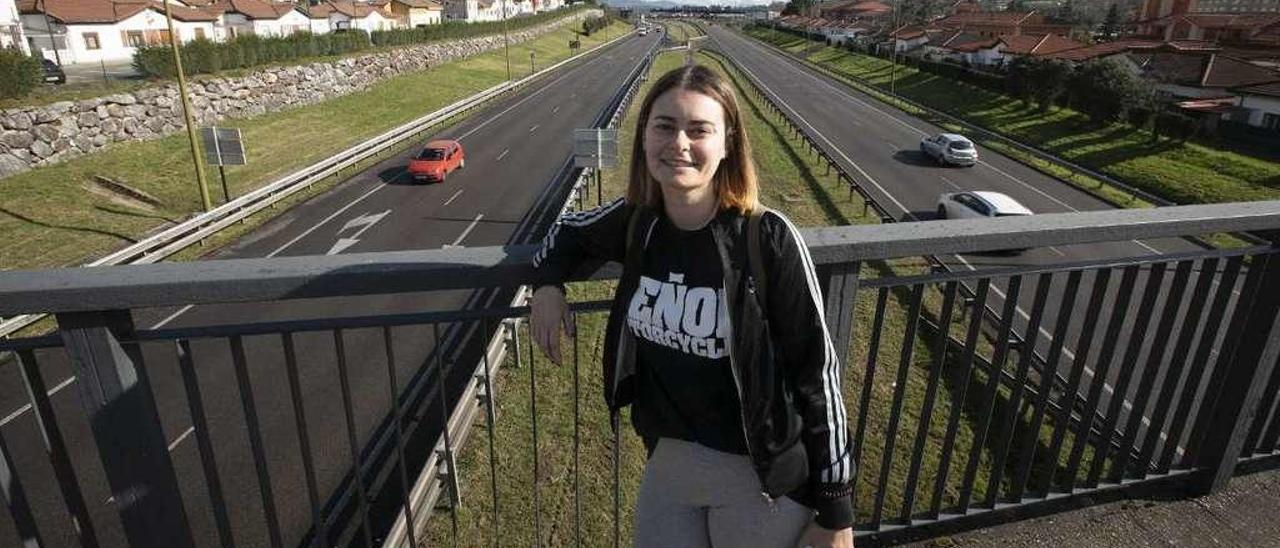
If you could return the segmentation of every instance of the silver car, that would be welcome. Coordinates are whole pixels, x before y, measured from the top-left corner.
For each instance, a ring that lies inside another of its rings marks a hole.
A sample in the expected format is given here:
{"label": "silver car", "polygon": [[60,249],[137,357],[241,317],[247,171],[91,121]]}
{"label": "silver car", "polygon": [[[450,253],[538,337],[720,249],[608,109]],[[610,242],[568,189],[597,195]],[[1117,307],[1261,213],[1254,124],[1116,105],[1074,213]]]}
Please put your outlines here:
{"label": "silver car", "polygon": [[949,133],[945,133],[922,139],[920,149],[923,154],[932,158],[938,163],[945,164],[968,166],[972,166],[978,161],[978,152],[973,142],[961,135]]}

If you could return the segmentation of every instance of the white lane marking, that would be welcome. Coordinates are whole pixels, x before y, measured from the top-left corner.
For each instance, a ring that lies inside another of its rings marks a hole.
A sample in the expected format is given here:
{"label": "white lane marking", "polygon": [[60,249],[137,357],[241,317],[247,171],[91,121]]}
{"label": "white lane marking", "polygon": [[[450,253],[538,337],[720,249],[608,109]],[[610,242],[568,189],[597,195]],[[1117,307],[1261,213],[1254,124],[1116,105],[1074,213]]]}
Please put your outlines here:
{"label": "white lane marking", "polygon": [[465,238],[478,224],[484,215],[479,213],[476,217],[458,237],[450,246],[456,247],[460,245]]}
{"label": "white lane marking", "polygon": [[501,161],[509,152],[509,147],[508,149],[504,149],[504,150],[496,159],[496,161]]}
{"label": "white lane marking", "polygon": [[[556,84],[572,75],[576,72],[595,63],[599,62],[601,58],[597,57],[570,70],[547,83],[531,94],[491,117],[487,120],[461,135],[456,139],[460,141],[486,126],[495,120],[550,89]],[[577,96],[575,92],[571,97]]]}
{"label": "white lane marking", "polygon": [[[267,258],[274,257],[313,232],[333,219],[339,216],[365,199],[386,187],[388,185],[377,185],[372,189],[333,213],[275,250],[265,256]],[[407,170],[391,180],[393,181],[408,173]]]}
{"label": "white lane marking", "polygon": [[939,178],[945,182],[953,188],[957,190],[963,190],[961,186],[956,183],[946,176],[941,174]]}
{"label": "white lane marking", "polygon": [[557,113],[560,108],[558,105],[554,107],[551,112],[553,114]]}
{"label": "white lane marking", "polygon": [[186,428],[188,429],[172,442],[168,446],[168,451],[171,452],[184,440],[191,435],[194,431],[194,426]]}
{"label": "white lane marking", "polygon": [[459,189],[446,201],[442,204],[447,206],[463,193],[463,189]]}
{"label": "white lane marking", "polygon": [[337,233],[339,234],[359,225],[361,228],[349,237],[340,237],[325,255],[333,255],[339,253],[357,243],[358,243],[360,235],[389,214],[392,210],[388,209],[381,213],[377,214],[368,214],[357,217],[347,222]]}
{"label": "white lane marking", "polygon": [[538,128],[540,126],[536,125],[530,126],[529,133],[531,133],[535,132]]}
{"label": "white lane marking", "polygon": [[[806,70],[801,70],[788,63],[781,63],[803,75],[842,95],[849,100],[865,107],[881,115],[921,136],[927,136],[929,133],[899,119],[888,112],[881,109],[824,80]],[[978,163],[985,166],[1036,193],[1073,212],[1081,211],[1067,204],[1036,187],[980,159]],[[1151,253],[1159,254],[1162,252],[1139,240],[1130,240]],[[765,49],[762,45],[759,49]]]}
{"label": "white lane marking", "polygon": [[1048,249],[1053,252],[1062,257],[1063,257],[1067,256],[1061,251],[1054,246],[1047,246]]}
{"label": "white lane marking", "polygon": [[[0,427],[7,425],[18,417],[32,408],[32,405],[29,403],[24,405],[0,421]],[[66,387],[73,383],[77,379],[74,377],[69,377],[60,383],[47,392],[47,396],[52,396]]]}

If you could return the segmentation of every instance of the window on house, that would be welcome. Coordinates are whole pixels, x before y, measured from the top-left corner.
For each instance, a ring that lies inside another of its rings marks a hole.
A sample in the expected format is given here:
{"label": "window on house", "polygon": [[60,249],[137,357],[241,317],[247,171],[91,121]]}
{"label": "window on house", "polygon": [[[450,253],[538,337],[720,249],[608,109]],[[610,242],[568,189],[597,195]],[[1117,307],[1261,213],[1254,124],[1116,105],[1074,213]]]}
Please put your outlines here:
{"label": "window on house", "polygon": [[141,47],[147,44],[143,30],[133,30],[131,31],[122,31],[122,37],[125,44],[129,47]]}
{"label": "window on house", "polygon": [[97,50],[101,49],[99,37],[97,33],[83,33],[82,36],[87,50]]}
{"label": "window on house", "polygon": [[194,35],[195,39],[205,39],[206,35],[203,28],[194,28]]}
{"label": "window on house", "polygon": [[1261,126],[1264,128],[1272,130],[1280,130],[1280,114],[1264,113]]}

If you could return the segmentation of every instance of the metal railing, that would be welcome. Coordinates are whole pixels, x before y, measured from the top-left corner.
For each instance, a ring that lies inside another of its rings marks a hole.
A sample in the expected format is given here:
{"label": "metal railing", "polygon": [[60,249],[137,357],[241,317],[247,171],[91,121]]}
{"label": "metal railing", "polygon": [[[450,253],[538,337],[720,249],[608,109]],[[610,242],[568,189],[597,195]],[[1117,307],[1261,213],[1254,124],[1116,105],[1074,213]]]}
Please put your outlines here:
{"label": "metal railing", "polygon": [[[850,201],[856,195],[862,199],[864,216],[870,210],[875,212],[881,224],[900,222],[859,180],[872,180],[856,163],[851,167],[859,173],[852,173],[836,160],[834,155],[840,151],[831,149],[830,142],[822,137],[779,97],[765,87],[753,73],[735,63],[736,69],[747,81],[747,90],[764,103],[768,110],[786,124],[791,137],[801,140],[810,154],[815,154],[826,166],[826,175],[830,176],[833,171],[838,182],[848,187]],[[998,326],[1001,321],[1001,314],[995,305],[988,303],[983,306],[984,313],[991,325]],[[924,256],[933,269],[949,273],[952,267],[935,255]],[[1047,359],[1032,347],[1029,351],[1035,371],[1043,371]],[[1092,431],[1095,436],[1110,435],[1117,438],[1114,442],[1119,443],[1116,431],[1105,435],[1100,426],[1102,417],[1096,415],[1087,419],[1096,422]],[[1084,409],[1086,402],[1083,397],[1077,397],[1072,403],[1079,420],[1085,420]],[[959,288],[963,300],[972,301],[976,294],[970,284],[961,284]],[[1060,374],[1049,375],[1054,378],[1056,388],[1061,389],[1067,386],[1067,379]],[[1028,346],[1021,333],[1011,333],[1014,346]],[[1000,371],[1001,381],[1009,385],[1017,381],[1011,373]],[[715,56],[724,58],[726,63],[734,63],[733,59],[713,49]],[[931,322],[926,322],[925,327],[931,329],[938,327]],[[978,360],[978,365],[985,367],[984,361]]]}
{"label": "metal railing", "polygon": [[[475,489],[455,498],[447,522],[472,535],[454,542],[468,545],[557,531],[562,542],[585,528],[621,544],[622,496],[637,479],[619,469],[619,443],[584,443],[576,430],[550,427],[557,412],[539,414],[538,377],[484,358],[487,338],[450,337],[449,331],[485,333],[528,312],[523,306],[498,306],[466,311],[359,315],[148,330],[133,329],[130,310],[186,304],[255,303],[519,286],[538,282],[529,262],[533,246],[503,247],[0,272],[0,314],[55,313],[60,331],[56,335],[0,341],[0,350],[15,351],[33,411],[34,445],[12,429],[0,432],[5,501],[20,539],[61,538],[75,545],[187,546],[198,532],[225,545],[257,539],[276,545],[370,546],[380,541],[396,517],[435,511],[403,502],[431,446],[414,446],[415,430],[443,427],[462,397],[477,398],[484,412],[486,444],[474,445],[445,481],[464,480]],[[1220,488],[1240,466],[1273,466],[1280,461],[1280,291],[1280,248],[1275,245],[968,272],[874,277],[880,263],[897,258],[1245,230],[1280,234],[1280,201],[804,230],[825,293],[828,322],[841,353],[854,448],[861,464],[856,489],[859,537],[886,540],[925,536],[1054,509],[1157,484],[1179,484],[1202,493]],[[497,458],[508,443],[492,392],[496,382],[528,382],[530,410],[512,415],[532,422],[534,449],[515,463]],[[1121,437],[1119,447],[1096,443],[1050,404],[1079,392]],[[1054,334],[1046,366],[1065,365],[1070,389],[1056,392],[1031,370],[1029,352],[1009,341],[1041,327]],[[987,345],[976,336],[980,308],[996,283],[1008,288],[999,338]],[[45,390],[48,372],[66,365],[80,380],[80,405],[63,401],[57,414]],[[368,423],[390,420],[393,467],[367,463]],[[167,452],[172,415],[190,417],[197,453]],[[357,500],[350,526],[337,531],[327,513],[342,496]],[[530,359],[512,325],[504,338],[512,363]],[[31,499],[23,487],[42,483],[59,488],[60,500]],[[533,458],[532,485],[518,493],[508,483]],[[579,476],[579,460],[607,464],[614,476]],[[532,495],[533,521],[512,530],[514,517]],[[422,397],[411,398],[401,379],[422,375]],[[1012,306],[1025,306],[1031,318],[1023,327],[1010,322]],[[1004,387],[977,360],[1019,380]],[[606,303],[575,303],[579,315],[594,315]],[[588,411],[559,404],[576,426]],[[977,287],[972,303],[958,297],[961,282]],[[541,507],[548,491],[574,498]],[[588,276],[599,281],[617,276],[616,265]],[[612,522],[578,519],[587,513],[602,519],[612,498]],[[387,400],[388,412],[367,412],[370,401]],[[606,500],[584,498],[603,481]],[[550,526],[539,520],[544,514],[564,517]],[[480,361],[478,374],[457,366]],[[1070,347],[1079,359],[1058,359]],[[88,424],[88,436],[71,426]]]}

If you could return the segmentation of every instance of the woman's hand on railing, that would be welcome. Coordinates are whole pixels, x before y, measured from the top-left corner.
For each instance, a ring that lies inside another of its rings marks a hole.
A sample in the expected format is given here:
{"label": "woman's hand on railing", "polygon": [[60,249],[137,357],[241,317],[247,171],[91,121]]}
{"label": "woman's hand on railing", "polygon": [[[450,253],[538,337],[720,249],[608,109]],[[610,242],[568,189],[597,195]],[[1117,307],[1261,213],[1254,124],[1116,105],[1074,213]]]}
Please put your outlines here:
{"label": "woman's hand on railing", "polygon": [[854,539],[852,527],[839,530],[832,530],[821,527],[815,523],[811,523],[797,544],[797,548],[854,548]]}
{"label": "woman's hand on railing", "polygon": [[575,336],[574,324],[569,313],[564,291],[556,286],[542,286],[535,291],[531,299],[531,312],[530,319],[532,336],[543,353],[556,364],[562,364],[560,336],[562,326],[570,338]]}

